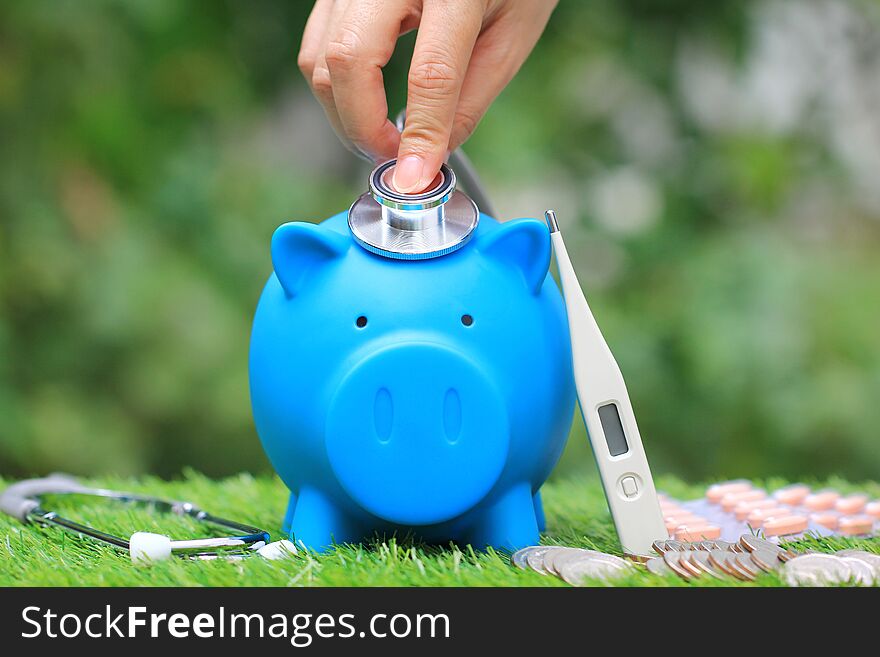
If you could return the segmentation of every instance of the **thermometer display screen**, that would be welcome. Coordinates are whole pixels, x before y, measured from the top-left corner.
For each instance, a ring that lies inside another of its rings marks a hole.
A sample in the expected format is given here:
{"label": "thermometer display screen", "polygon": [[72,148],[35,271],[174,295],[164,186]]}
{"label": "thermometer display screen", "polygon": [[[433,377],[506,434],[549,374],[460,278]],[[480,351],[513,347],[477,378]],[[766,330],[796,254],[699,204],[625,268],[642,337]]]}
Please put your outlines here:
{"label": "thermometer display screen", "polygon": [[617,406],[613,403],[609,403],[602,406],[598,409],[600,420],[607,445],[611,456],[618,456],[626,453],[629,449]]}

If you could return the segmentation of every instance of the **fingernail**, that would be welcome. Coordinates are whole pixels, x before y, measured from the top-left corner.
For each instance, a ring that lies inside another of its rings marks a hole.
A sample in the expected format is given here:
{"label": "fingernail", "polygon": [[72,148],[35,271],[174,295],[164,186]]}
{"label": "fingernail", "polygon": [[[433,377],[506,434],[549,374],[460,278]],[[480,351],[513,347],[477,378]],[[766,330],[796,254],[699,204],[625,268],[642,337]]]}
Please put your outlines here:
{"label": "fingernail", "polygon": [[420,191],[421,178],[424,166],[421,158],[414,156],[406,156],[397,162],[394,172],[393,179],[393,184],[397,191],[404,193],[410,193]]}

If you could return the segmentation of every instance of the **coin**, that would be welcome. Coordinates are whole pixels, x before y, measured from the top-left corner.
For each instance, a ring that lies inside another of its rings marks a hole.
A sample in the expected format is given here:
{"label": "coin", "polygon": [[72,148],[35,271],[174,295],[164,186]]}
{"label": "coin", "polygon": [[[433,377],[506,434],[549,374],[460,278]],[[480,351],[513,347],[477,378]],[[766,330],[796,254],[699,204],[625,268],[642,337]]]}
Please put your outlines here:
{"label": "coin", "polygon": [[710,551],[710,562],[715,568],[724,573],[739,579],[745,579],[745,575],[737,568],[734,565],[736,561],[736,554],[731,552],[719,550]]}
{"label": "coin", "polygon": [[800,555],[806,553],[797,552],[789,548],[784,550],[778,554],[778,558],[783,562],[786,562]]}
{"label": "coin", "polygon": [[699,577],[704,572],[701,568],[691,561],[692,555],[697,551],[693,550],[685,550],[680,553],[679,564],[691,574],[695,577]]}
{"label": "coin", "polygon": [[871,566],[876,577],[880,580],[880,555],[861,550],[852,549],[848,549],[835,553],[839,556],[852,558],[860,560]]}
{"label": "coin", "polygon": [[680,562],[681,552],[675,551],[671,551],[664,553],[663,558],[667,566],[673,571],[685,580],[689,580],[695,577],[691,571],[683,566]]}
{"label": "coin", "polygon": [[749,555],[754,563],[763,571],[770,572],[774,570],[780,566],[779,553],[770,550],[762,549],[753,550]]}
{"label": "coin", "polygon": [[526,555],[526,564],[534,571],[544,575],[548,574],[543,565],[544,555],[555,546],[537,546]]}
{"label": "coin", "polygon": [[561,565],[559,574],[562,579],[573,586],[584,586],[584,580],[589,579],[609,580],[632,572],[634,568],[630,563],[616,556],[602,553],[590,553],[575,559],[569,559]]}
{"label": "coin", "polygon": [[657,540],[653,542],[652,546],[656,553],[660,555],[664,554],[668,549],[666,545],[667,541],[663,540]]}
{"label": "coin", "polygon": [[694,549],[702,551],[707,552],[711,551],[713,549],[717,549],[716,542],[712,540],[705,540],[699,542],[695,544]]}
{"label": "coin", "polygon": [[726,551],[724,550],[717,549],[709,552],[709,563],[719,572],[726,574],[730,574],[727,569],[726,565],[724,563],[726,560]]}
{"label": "coin", "polygon": [[749,553],[736,554],[735,563],[736,567],[743,572],[748,580],[753,580],[761,570],[755,563]]}
{"label": "coin", "polygon": [[648,571],[656,575],[664,576],[674,572],[667,565],[662,556],[649,559],[646,563],[646,567]]}
{"label": "coin", "polygon": [[730,551],[732,544],[729,542],[721,540],[714,540],[715,549],[723,551]]}
{"label": "coin", "polygon": [[750,534],[744,534],[739,540],[740,546],[749,552],[753,552],[760,549],[768,551],[779,552],[784,551],[778,545],[767,540]]}
{"label": "coin", "polygon": [[875,573],[873,568],[867,563],[854,557],[839,557],[850,569],[851,573],[850,577],[857,586],[872,586],[875,581]]}
{"label": "coin", "polygon": [[681,551],[686,548],[683,542],[675,540],[666,540],[665,544],[667,551]]}
{"label": "coin", "polygon": [[564,547],[557,547],[545,553],[543,559],[543,567],[549,574],[559,575],[561,566],[564,561],[569,558],[576,558],[580,555],[589,554],[593,551],[583,550],[578,548]]}
{"label": "coin", "polygon": [[843,559],[827,554],[805,554],[794,558],[786,563],[783,570],[786,582],[791,586],[819,586],[844,582],[850,578],[851,572],[850,566]]}
{"label": "coin", "polygon": [[647,561],[654,557],[638,554],[633,554],[625,552],[624,554],[624,558],[634,563],[640,564],[644,565]]}
{"label": "coin", "polygon": [[699,550],[691,553],[689,557],[689,562],[698,568],[701,572],[717,578],[724,574],[724,573],[717,570],[711,563],[709,551]]}
{"label": "coin", "polygon": [[527,558],[530,553],[542,547],[543,546],[529,546],[515,552],[511,557],[511,563],[518,568],[525,570],[529,568],[527,561]]}

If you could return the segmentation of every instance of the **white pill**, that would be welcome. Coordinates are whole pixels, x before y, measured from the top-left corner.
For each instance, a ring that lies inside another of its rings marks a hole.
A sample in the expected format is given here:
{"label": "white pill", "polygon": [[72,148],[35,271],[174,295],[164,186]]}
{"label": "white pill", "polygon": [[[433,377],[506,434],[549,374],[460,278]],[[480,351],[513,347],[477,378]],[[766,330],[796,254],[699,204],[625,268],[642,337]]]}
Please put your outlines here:
{"label": "white pill", "polygon": [[136,532],[130,537],[129,542],[130,555],[132,562],[140,565],[152,563],[170,558],[172,552],[171,545],[171,540],[168,536],[146,532]]}
{"label": "white pill", "polygon": [[297,547],[290,541],[285,539],[267,544],[257,550],[258,554],[263,557],[270,560],[274,560],[286,558],[297,554]]}

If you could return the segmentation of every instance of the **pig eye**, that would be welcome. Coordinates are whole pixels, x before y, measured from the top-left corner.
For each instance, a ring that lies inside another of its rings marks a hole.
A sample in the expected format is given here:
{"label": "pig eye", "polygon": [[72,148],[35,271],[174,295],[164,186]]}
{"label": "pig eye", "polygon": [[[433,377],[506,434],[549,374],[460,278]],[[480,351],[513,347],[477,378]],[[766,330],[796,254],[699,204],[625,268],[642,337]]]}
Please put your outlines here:
{"label": "pig eye", "polygon": [[461,322],[464,326],[469,327],[473,324],[473,320],[474,321],[472,316],[468,314],[464,314],[461,318]]}
{"label": "pig eye", "polygon": [[364,328],[367,324],[367,317],[362,315],[356,318],[356,326],[359,328]]}

